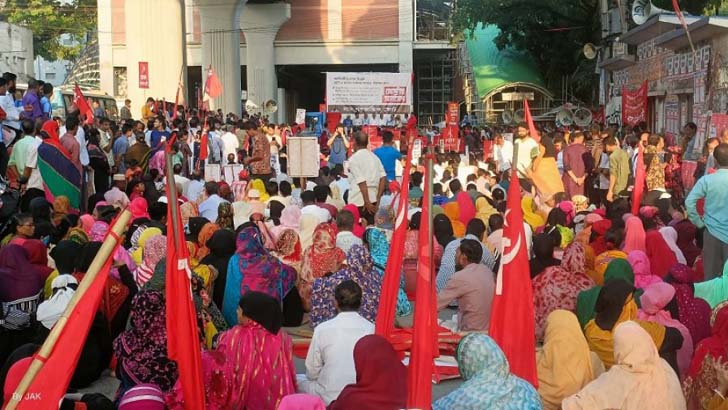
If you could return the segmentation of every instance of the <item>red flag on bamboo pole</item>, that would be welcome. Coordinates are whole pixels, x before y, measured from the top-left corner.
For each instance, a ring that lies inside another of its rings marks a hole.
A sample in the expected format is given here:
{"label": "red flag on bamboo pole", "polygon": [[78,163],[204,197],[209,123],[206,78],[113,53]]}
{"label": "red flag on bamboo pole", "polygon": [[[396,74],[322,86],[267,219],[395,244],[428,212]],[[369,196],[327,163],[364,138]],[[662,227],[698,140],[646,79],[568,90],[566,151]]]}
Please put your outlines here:
{"label": "red flag on bamboo pole", "polygon": [[529,271],[529,261],[523,223],[523,216],[521,208],[521,189],[515,168],[512,168],[503,232],[501,259],[491,313],[489,334],[501,348],[507,358],[513,373],[534,385],[538,386],[535,357],[535,325],[532,287]]}
{"label": "red flag on bamboo pole", "polygon": [[682,27],[685,31],[688,40],[691,48],[692,52],[695,53],[695,49],[688,26],[684,18],[684,16],[679,6],[678,0],[672,0],[673,7],[676,14],[680,22]]}
{"label": "red flag on bamboo pole", "polygon": [[398,209],[392,241],[391,251],[387,260],[380,298],[380,303],[376,318],[375,333],[388,339],[394,328],[394,318],[401,271],[404,255],[404,245],[408,226],[407,213],[409,199],[408,194],[412,154],[413,140],[410,139],[406,163],[403,173],[402,187],[400,191]]}
{"label": "red flag on bamboo pole", "polygon": [[93,123],[94,117],[93,111],[77,83],[74,87],[74,104],[78,107],[79,113],[86,118],[86,123],[91,124]]}
{"label": "red flag on bamboo pole", "polygon": [[525,120],[528,124],[529,132],[532,138],[538,142],[540,142],[540,134],[538,133],[533,120],[528,102],[528,100],[524,99],[524,112]]}
{"label": "red flag on bamboo pole", "polygon": [[[437,328],[432,323],[437,319],[433,317],[434,293],[432,251],[431,212],[430,199],[423,201],[421,216],[421,224],[418,234],[418,244],[419,248],[418,261],[412,349],[408,369],[408,387],[407,408],[430,409],[432,402],[432,378],[434,367],[433,359],[437,351],[437,345],[435,344]],[[430,180],[432,176],[431,162],[432,156],[431,152],[427,154],[427,165],[425,175],[425,186],[423,198],[430,198]]]}
{"label": "red flag on bamboo pole", "polygon": [[644,160],[644,147],[641,141],[638,145],[639,145],[637,157],[637,162],[635,172],[635,180],[632,195],[632,215],[638,216],[641,201],[645,187],[646,171]]}
{"label": "red flag on bamboo pole", "polygon": [[171,198],[169,183],[166,189],[168,201],[167,230],[167,252],[165,297],[166,301],[166,324],[168,343],[168,357],[177,362],[184,399],[184,406],[185,410],[205,409],[205,399],[202,375],[201,348],[195,308],[192,299],[188,250],[185,243],[177,198]]}
{"label": "red flag on bamboo pole", "polygon": [[213,68],[210,64],[208,71],[208,76],[205,85],[205,93],[209,95],[213,99],[218,97],[223,93],[223,88],[221,83],[218,77],[215,73]]}

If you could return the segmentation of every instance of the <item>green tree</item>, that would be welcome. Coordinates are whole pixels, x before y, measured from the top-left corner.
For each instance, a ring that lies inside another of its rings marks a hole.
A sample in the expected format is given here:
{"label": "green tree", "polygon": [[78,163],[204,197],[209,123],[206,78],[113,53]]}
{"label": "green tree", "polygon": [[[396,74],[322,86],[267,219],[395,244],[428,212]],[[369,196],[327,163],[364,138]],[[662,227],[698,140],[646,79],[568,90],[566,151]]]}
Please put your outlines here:
{"label": "green tree", "polygon": [[7,0],[5,5],[0,11],[0,19],[15,24],[26,27],[33,32],[34,52],[36,56],[41,56],[47,60],[72,59],[79,55],[84,45],[88,34],[92,32],[96,25],[97,13],[96,0]]}
{"label": "green tree", "polygon": [[[480,24],[498,26],[502,33],[496,38],[496,45],[501,49],[508,47],[528,51],[536,61],[549,88],[553,91],[561,90],[563,78],[568,77],[570,81],[570,92],[583,102],[594,103],[598,83],[593,60],[586,60],[582,54],[583,44],[588,43],[600,44],[602,40],[601,35],[601,14],[598,0],[458,0],[456,9],[452,19],[454,32],[462,31],[466,33]],[[722,0],[681,0],[680,4],[684,11],[700,15],[707,4]],[[654,0],[655,5],[668,10],[672,10],[671,0]],[[627,10],[631,9],[631,2],[622,1]]]}

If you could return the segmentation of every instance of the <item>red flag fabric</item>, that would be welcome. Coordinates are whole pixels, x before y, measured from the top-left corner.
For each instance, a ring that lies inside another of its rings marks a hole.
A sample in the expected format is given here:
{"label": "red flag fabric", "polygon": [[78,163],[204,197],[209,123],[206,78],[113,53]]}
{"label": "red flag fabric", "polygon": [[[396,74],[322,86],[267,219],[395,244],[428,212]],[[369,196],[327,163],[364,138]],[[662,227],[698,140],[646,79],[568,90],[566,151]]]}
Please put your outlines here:
{"label": "red flag fabric", "polygon": [[207,159],[208,157],[208,140],[207,123],[207,119],[205,119],[203,127],[203,132],[201,136],[200,144],[200,148],[199,159],[203,161]]}
{"label": "red flag fabric", "polygon": [[394,329],[394,320],[397,297],[404,254],[404,244],[408,227],[407,212],[409,200],[408,196],[412,154],[413,140],[410,139],[409,147],[405,167],[403,172],[402,187],[400,191],[398,208],[394,231],[391,242],[391,246],[386,265],[380,298],[380,302],[375,324],[375,333],[388,339]]}
{"label": "red flag fabric", "polygon": [[94,119],[93,111],[91,107],[82,92],[78,84],[75,84],[74,89],[74,103],[78,108],[81,115],[85,116],[87,124],[92,124]]}
{"label": "red flag fabric", "polygon": [[645,80],[641,86],[636,91],[632,92],[627,90],[626,87],[622,87],[622,123],[628,125],[636,125],[641,122],[647,121],[648,101],[648,82]]}
{"label": "red flag fabric", "polygon": [[339,123],[341,123],[342,113],[338,112],[327,112],[325,113],[326,117],[326,122],[328,126],[327,128],[329,132],[330,133],[334,133]]}
{"label": "red flag fabric", "polygon": [[[437,319],[433,315],[433,306],[436,302],[433,298],[434,292],[432,254],[430,243],[432,236],[430,229],[431,210],[429,208],[429,201],[424,201],[421,213],[421,224],[418,234],[419,248],[413,334],[413,342],[408,370],[408,387],[407,408],[430,409],[432,402],[432,378],[434,366],[433,360],[437,351],[437,345],[435,344],[437,328],[431,324]],[[431,167],[427,167],[424,180],[429,181],[431,177]],[[427,199],[430,195],[429,186],[426,182],[423,197]]]}
{"label": "red flag fabric", "polygon": [[645,186],[646,170],[644,159],[644,145],[640,142],[639,144],[635,174],[635,180],[632,195],[632,214],[639,217],[639,209]]}
{"label": "red flag fabric", "polygon": [[25,400],[21,401],[16,408],[20,410],[55,409],[65,394],[75,370],[91,325],[98,309],[112,262],[112,252],[88,289],[69,316],[68,321],[50,355],[24,395]]}
{"label": "red flag fabric", "polygon": [[212,98],[216,98],[220,96],[223,92],[223,88],[221,83],[219,79],[215,73],[211,65],[208,71],[208,76],[205,85],[205,93]]}
{"label": "red flag fabric", "polygon": [[676,14],[680,22],[683,29],[684,29],[693,53],[695,52],[694,44],[693,44],[692,40],[688,26],[684,18],[684,16],[679,6],[678,0],[672,0],[673,7]]}
{"label": "red flag fabric", "polygon": [[[166,296],[166,324],[168,343],[168,357],[177,362],[184,399],[184,406],[185,410],[205,409],[205,399],[202,375],[201,352],[201,347],[197,323],[197,317],[192,298],[191,285],[190,281],[191,273],[188,262],[188,250],[184,240],[183,229],[181,221],[178,201],[171,198],[168,185],[165,193],[169,199],[167,221],[167,252],[165,298]],[[177,220],[176,225],[172,217],[172,207],[176,207]],[[179,243],[175,243],[174,229],[178,233]]]}
{"label": "red flag fabric", "polygon": [[496,291],[492,306],[489,334],[500,346],[508,360],[513,373],[538,387],[535,357],[535,325],[532,286],[529,271],[529,261],[523,223],[523,216],[520,203],[522,195],[518,178],[514,167],[510,180],[502,242],[501,262],[496,283]]}
{"label": "red flag fabric", "polygon": [[539,133],[538,133],[534,123],[533,118],[531,114],[529,105],[527,99],[524,99],[524,105],[525,119],[528,125],[529,133],[533,139],[539,142],[541,138]]}

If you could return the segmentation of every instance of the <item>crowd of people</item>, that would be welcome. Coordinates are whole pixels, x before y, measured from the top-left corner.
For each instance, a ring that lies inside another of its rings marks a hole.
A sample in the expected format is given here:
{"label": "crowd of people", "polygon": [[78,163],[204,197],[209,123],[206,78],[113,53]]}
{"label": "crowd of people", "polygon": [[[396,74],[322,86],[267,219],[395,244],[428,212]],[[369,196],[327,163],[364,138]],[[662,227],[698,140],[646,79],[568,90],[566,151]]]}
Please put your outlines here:
{"label": "crowd of people", "polygon": [[[286,139],[296,138],[296,131],[258,116],[162,109],[150,98],[136,122],[127,107],[120,122],[97,114],[92,121],[73,107],[65,118],[47,118],[26,95],[29,106],[7,114],[3,123],[8,166],[2,173],[18,192],[17,208],[0,234],[0,388],[7,402],[32,358],[70,302],[120,210],[130,209],[133,219],[114,255],[99,308],[86,339],[63,406],[85,405],[89,409],[183,409],[185,400],[176,363],[168,357],[165,302],[167,207],[178,200],[190,258],[192,292],[198,324],[206,402],[209,409],[406,409],[407,377],[401,355],[386,339],[374,334],[384,274],[393,243],[394,218],[403,190],[407,190],[407,232],[395,314],[402,319],[413,313],[422,220],[425,161],[414,157],[409,187],[400,187],[408,146],[387,129],[382,132],[383,146],[371,150],[368,134],[342,123],[321,137],[321,171],[316,178],[289,178]],[[463,384],[433,403],[433,409],[607,409],[728,409],[728,212],[728,134],[708,140],[702,153],[695,145],[697,128],[691,122],[676,143],[649,132],[645,126],[529,133],[528,125],[482,132],[464,126],[462,140],[469,153],[441,152],[435,143],[432,250],[440,324],[462,336],[455,354]],[[515,201],[521,205],[534,295],[537,387],[511,373],[504,352],[487,334],[501,256],[506,207]],[[89,386],[109,370],[120,382],[116,397],[74,393]],[[240,168],[233,181],[204,175],[207,164],[234,165]],[[13,81],[0,80],[0,108],[14,98]],[[306,351],[297,351],[291,335],[297,336],[312,328]],[[513,174],[523,190],[517,200],[505,197]],[[178,198],[166,197],[167,159]],[[636,207],[631,202],[642,177],[646,187]],[[297,375],[293,355],[305,358],[305,373]]]}

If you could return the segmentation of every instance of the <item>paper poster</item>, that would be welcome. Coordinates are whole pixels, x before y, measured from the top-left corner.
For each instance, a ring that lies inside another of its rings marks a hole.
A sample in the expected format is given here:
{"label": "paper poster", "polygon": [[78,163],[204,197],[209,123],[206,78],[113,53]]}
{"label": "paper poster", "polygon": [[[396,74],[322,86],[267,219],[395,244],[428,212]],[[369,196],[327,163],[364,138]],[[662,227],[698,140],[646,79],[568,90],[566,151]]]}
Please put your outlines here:
{"label": "paper poster", "polygon": [[411,73],[343,72],[327,72],[326,77],[326,91],[328,111],[337,111],[342,113],[344,119],[348,114],[352,118],[360,113],[379,114],[388,117],[411,113],[412,99],[412,78]]}
{"label": "paper poster", "polygon": [[420,138],[416,138],[413,143],[412,154],[412,164],[416,166],[419,162],[419,160],[422,155],[422,141]]}
{"label": "paper poster", "polygon": [[206,182],[210,181],[217,182],[221,181],[221,168],[219,164],[205,164],[205,180]]}
{"label": "paper poster", "polygon": [[303,124],[305,123],[306,111],[307,110],[303,109],[300,108],[296,110],[295,124]]}
{"label": "paper poster", "polygon": [[232,165],[226,165],[222,166],[223,172],[223,177],[225,182],[231,184],[239,179],[239,174],[245,167],[241,164],[234,164]]}
{"label": "paper poster", "polygon": [[320,166],[319,157],[319,148],[317,137],[297,137],[287,139],[288,171],[289,177],[314,177],[318,176]]}

